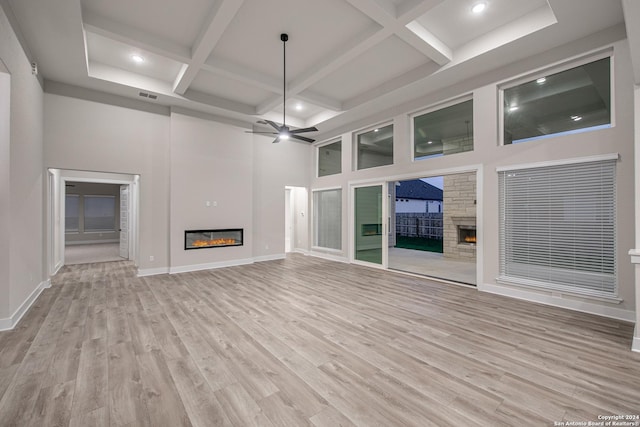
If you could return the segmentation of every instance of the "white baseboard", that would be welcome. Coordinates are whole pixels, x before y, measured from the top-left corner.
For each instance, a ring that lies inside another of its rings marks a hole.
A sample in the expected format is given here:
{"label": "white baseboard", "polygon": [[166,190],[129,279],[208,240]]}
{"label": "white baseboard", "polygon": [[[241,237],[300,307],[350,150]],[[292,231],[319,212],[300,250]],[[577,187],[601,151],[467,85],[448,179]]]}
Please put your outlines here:
{"label": "white baseboard", "polygon": [[268,261],[281,260],[286,258],[286,254],[275,254],[271,255],[267,255],[255,257],[253,259],[254,262],[264,262]]}
{"label": "white baseboard", "polygon": [[29,309],[37,299],[43,290],[51,287],[51,283],[49,279],[40,283],[29,296],[22,304],[14,313],[10,318],[0,319],[0,331],[4,331],[13,329],[17,325],[24,315]]}
{"label": "white baseboard", "polygon": [[491,293],[519,299],[572,310],[635,323],[635,312],[631,310],[627,310],[602,304],[597,304],[592,302],[556,297],[550,295],[537,293],[517,288],[488,284],[484,284],[478,287],[479,291]]}
{"label": "white baseboard", "polygon": [[169,267],[159,267],[161,268],[143,269],[138,269],[137,276],[138,277],[150,276],[164,274],[168,274],[169,272]]}
{"label": "white baseboard", "polygon": [[315,251],[312,250],[308,255],[328,260],[345,263],[349,263],[349,258],[341,255],[336,255],[328,253],[323,252]]}
{"label": "white baseboard", "polygon": [[255,261],[251,258],[247,259],[241,259],[226,261],[211,263],[200,264],[171,267],[169,269],[169,273],[172,274],[205,270],[228,267],[251,264]]}
{"label": "white baseboard", "polygon": [[640,352],[640,325],[636,323],[635,328],[634,335],[632,343],[632,351],[636,352]]}

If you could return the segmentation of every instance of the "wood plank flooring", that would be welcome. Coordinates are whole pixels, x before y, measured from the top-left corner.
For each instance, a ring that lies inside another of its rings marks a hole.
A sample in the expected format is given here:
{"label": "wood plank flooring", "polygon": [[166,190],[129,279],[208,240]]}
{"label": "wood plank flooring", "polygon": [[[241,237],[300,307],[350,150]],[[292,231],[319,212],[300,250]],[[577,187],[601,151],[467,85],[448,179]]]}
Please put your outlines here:
{"label": "wood plank flooring", "polygon": [[598,421],[598,415],[640,414],[640,354],[630,352],[632,324],[477,292],[475,289],[438,283],[424,279],[292,254],[285,260],[199,272],[138,278],[130,261],[66,266],[53,280],[52,288],[45,290],[15,330],[0,333],[0,426],[522,426],[551,426],[560,421]]}

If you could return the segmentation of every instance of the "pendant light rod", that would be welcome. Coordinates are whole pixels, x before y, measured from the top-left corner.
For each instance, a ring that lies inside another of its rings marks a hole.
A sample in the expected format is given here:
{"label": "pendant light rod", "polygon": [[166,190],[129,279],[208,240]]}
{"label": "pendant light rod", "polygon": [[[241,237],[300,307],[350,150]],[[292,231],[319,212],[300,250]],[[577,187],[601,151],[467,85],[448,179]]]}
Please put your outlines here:
{"label": "pendant light rod", "polygon": [[286,126],[286,43],[288,40],[288,34],[282,33],[280,36],[280,38],[283,43],[283,126]]}

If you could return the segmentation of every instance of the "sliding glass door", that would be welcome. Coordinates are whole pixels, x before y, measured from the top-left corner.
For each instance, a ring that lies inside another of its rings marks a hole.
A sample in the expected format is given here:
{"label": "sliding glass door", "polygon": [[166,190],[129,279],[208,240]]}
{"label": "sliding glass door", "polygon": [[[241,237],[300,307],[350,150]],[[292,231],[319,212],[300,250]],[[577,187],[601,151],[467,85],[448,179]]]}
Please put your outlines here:
{"label": "sliding glass door", "polygon": [[383,200],[384,190],[385,184],[379,184],[377,185],[361,186],[353,188],[354,212],[354,246],[354,260],[383,266],[386,255],[384,250],[384,246],[386,241],[386,224],[384,220],[385,216]]}

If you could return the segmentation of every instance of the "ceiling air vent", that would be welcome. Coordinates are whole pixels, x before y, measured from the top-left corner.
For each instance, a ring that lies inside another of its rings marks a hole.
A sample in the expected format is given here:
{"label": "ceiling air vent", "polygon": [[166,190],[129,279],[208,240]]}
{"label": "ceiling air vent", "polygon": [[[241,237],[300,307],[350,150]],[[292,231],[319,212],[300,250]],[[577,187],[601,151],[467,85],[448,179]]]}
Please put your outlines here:
{"label": "ceiling air vent", "polygon": [[157,99],[157,95],[151,94],[144,92],[139,92],[139,96],[146,98],[153,99],[153,100]]}

